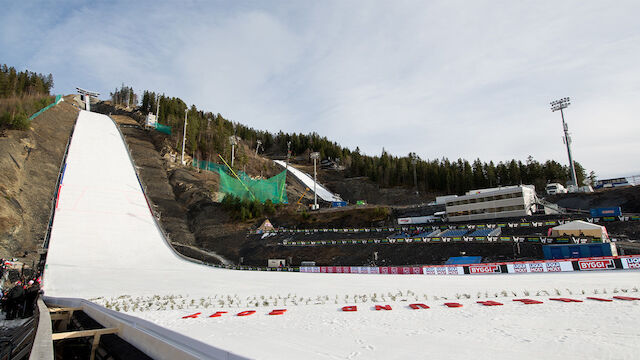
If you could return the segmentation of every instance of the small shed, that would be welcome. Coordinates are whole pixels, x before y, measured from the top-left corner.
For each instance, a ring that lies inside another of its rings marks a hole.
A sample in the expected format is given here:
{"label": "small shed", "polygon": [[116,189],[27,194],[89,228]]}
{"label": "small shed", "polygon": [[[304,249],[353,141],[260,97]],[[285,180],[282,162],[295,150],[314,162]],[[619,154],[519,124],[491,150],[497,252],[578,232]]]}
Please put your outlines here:
{"label": "small shed", "polygon": [[587,236],[601,239],[604,241],[608,241],[609,239],[607,231],[605,227],[603,226],[587,222],[580,220],[576,220],[551,228],[551,237],[568,236]]}

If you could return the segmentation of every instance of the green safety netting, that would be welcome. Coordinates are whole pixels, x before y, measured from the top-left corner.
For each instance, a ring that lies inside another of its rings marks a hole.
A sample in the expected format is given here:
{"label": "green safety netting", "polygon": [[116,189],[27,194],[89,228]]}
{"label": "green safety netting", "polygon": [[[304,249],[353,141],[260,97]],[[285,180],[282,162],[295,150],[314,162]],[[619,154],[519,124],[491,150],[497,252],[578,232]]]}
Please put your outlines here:
{"label": "green safety netting", "polygon": [[194,159],[193,162],[193,167],[214,172],[221,170],[222,171],[226,171],[227,167],[224,165],[202,160],[198,160]]}
{"label": "green safety netting", "polygon": [[267,200],[271,200],[274,204],[283,203],[288,203],[286,192],[286,170],[268,179],[253,179],[243,172],[237,173],[239,180],[234,176],[228,174],[222,170],[218,170],[220,177],[220,192],[232,195],[242,199],[247,199],[251,200],[256,199],[263,203]]}
{"label": "green safety netting", "polygon": [[166,125],[161,125],[163,124],[156,123],[155,129],[160,132],[167,134],[167,135],[171,135],[171,127]]}
{"label": "green safety netting", "polygon": [[220,183],[219,192],[232,195],[241,199],[246,199],[251,200],[256,199],[263,203],[267,200],[271,200],[274,204],[281,203],[288,203],[286,192],[286,170],[279,174],[267,179],[254,179],[244,172],[240,171],[232,173],[226,165],[206,161],[193,159],[193,166],[197,168],[219,173],[220,177]]}

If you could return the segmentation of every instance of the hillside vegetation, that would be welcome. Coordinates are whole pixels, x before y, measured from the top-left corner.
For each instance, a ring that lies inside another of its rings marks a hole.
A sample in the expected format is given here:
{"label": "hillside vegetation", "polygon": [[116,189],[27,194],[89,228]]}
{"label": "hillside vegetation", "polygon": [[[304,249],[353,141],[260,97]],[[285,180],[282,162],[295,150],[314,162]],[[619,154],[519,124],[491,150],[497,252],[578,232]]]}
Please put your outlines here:
{"label": "hillside vegetation", "polygon": [[53,86],[53,78],[51,74],[47,75],[40,74],[26,70],[19,73],[14,67],[8,67],[7,64],[0,66],[0,129],[5,128],[23,130],[27,129],[29,125],[29,116],[51,103],[54,99],[50,95],[50,91]]}
{"label": "hillside vegetation", "polygon": [[[464,159],[451,160],[447,158],[437,159],[423,159],[415,153],[411,153],[406,156],[394,156],[383,150],[380,156],[363,155],[358,148],[352,151],[314,132],[309,134],[285,133],[281,131],[276,134],[251,128],[231,121],[218,114],[197,109],[194,105],[190,107],[180,98],[161,95],[151,91],[144,91],[140,108],[143,113],[155,112],[158,100],[160,104],[160,123],[170,126],[175,136],[173,141],[175,148],[180,150],[186,109],[188,120],[186,150],[188,154],[194,154],[196,158],[215,161],[220,153],[225,159],[231,156],[230,136],[236,135],[246,142],[252,149],[258,147],[258,140],[264,154],[274,157],[284,157],[289,148],[292,156],[308,161],[308,152],[320,152],[322,159],[330,159],[343,166],[345,177],[367,177],[381,187],[386,188],[397,187],[414,188],[414,170],[417,183],[417,190],[424,193],[434,193],[461,194],[471,189],[522,184],[534,184],[538,190],[542,191],[548,182],[566,183],[570,178],[569,168],[553,160],[540,162],[530,157],[524,162],[513,159],[496,163],[492,161],[484,162],[479,159],[471,161]],[[115,97],[125,98],[128,105],[133,89],[124,86],[111,95]],[[579,184],[582,185],[587,176],[583,167],[576,161],[576,170]],[[247,162],[243,152],[236,155],[236,167],[241,168]]]}

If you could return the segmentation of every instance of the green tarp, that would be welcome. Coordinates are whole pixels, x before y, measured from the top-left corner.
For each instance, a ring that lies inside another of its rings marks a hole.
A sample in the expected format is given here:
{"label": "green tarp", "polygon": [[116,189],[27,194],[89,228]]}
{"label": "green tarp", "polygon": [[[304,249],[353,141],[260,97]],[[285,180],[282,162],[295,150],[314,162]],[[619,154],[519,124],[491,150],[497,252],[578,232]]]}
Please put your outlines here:
{"label": "green tarp", "polygon": [[226,194],[232,195],[241,199],[255,200],[254,198],[263,203],[267,200],[271,200],[274,204],[283,203],[288,203],[286,192],[286,171],[267,179],[253,179],[248,175],[241,171],[236,172],[237,178],[230,172],[226,165],[200,160],[193,159],[193,166],[197,168],[214,172],[218,172],[220,176],[220,183],[219,192]]}

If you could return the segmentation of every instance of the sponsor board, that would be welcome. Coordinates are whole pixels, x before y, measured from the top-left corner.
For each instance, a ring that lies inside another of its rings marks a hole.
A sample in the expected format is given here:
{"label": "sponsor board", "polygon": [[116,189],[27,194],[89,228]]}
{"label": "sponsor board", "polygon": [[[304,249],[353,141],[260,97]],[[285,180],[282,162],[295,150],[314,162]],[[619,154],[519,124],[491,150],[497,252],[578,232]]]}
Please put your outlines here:
{"label": "sponsor board", "polygon": [[538,261],[536,262],[529,262],[507,263],[506,265],[508,273],[530,273],[553,272],[574,271],[571,261]]}
{"label": "sponsor board", "polygon": [[459,275],[464,274],[464,268],[461,266],[426,266],[422,268],[422,274],[427,275]]}
{"label": "sponsor board", "polygon": [[581,260],[577,262],[579,270],[602,270],[615,269],[615,264],[613,259],[598,259],[594,260]]}
{"label": "sponsor board", "polygon": [[469,266],[469,273],[472,274],[484,274],[501,273],[501,270],[500,265],[496,264],[491,264],[487,265],[475,265]]}
{"label": "sponsor board", "polygon": [[622,258],[621,261],[624,269],[640,269],[640,257],[633,257],[629,258]]}
{"label": "sponsor board", "polygon": [[[567,260],[555,260],[524,262],[498,263],[458,265],[408,266],[381,267],[337,266],[302,266],[298,268],[279,268],[270,270],[287,271],[299,271],[305,273],[344,273],[367,274],[385,274],[408,275],[422,274],[427,275],[451,275],[474,274],[521,273],[564,272],[582,270],[599,270],[626,269],[640,269],[640,256],[626,256],[622,257],[608,257]],[[269,268],[233,267],[233,269],[246,270],[269,270]]]}

